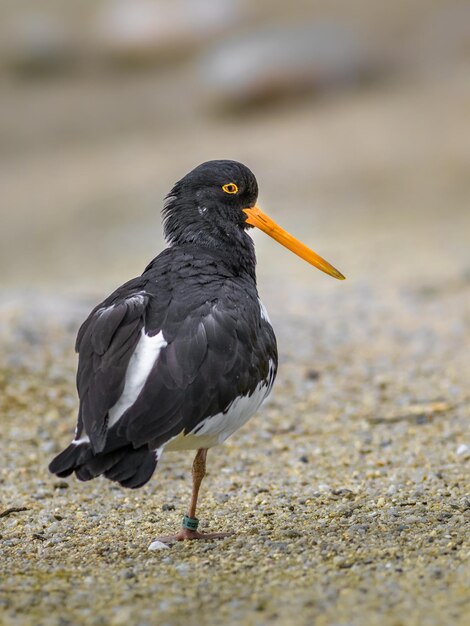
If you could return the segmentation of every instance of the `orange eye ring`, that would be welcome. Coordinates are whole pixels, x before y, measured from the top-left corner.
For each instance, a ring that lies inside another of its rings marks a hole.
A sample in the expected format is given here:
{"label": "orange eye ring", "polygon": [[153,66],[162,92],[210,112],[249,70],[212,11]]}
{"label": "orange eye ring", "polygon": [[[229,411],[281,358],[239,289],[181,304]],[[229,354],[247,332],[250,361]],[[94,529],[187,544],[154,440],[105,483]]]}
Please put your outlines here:
{"label": "orange eye ring", "polygon": [[232,183],[228,183],[222,186],[222,190],[226,193],[230,194],[234,194],[238,193],[239,190],[238,187],[235,183],[231,182]]}

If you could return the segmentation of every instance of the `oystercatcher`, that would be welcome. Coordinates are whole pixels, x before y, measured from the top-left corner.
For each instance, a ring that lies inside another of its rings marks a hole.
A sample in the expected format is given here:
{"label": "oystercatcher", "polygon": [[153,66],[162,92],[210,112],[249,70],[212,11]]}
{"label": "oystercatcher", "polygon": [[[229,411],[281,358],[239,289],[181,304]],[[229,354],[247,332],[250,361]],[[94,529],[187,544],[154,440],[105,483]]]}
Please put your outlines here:
{"label": "oystercatcher", "polygon": [[77,386],[80,401],[75,439],[50,463],[49,470],[63,478],[74,472],[78,479],[85,481],[102,475],[128,488],[139,488],[150,479],[164,451],[197,449],[192,469],[193,483],[192,498],[180,532],[161,540],[206,539],[226,535],[199,533],[196,507],[199,488],[205,473],[207,449],[224,441],[254,414],[271,391],[277,369],[276,339],[265,308],[258,297],[255,272],[255,251],[249,229],[256,226],[311,264],[338,279],[345,277],[328,263],[281,228],[256,206],[258,187],[255,176],[246,166],[231,160],[216,160],[201,164],[176,183],[166,199],[163,211],[164,231],[169,246],[151,261],[141,276],[127,282],[94,308],[78,332],[76,349],[79,355]]}

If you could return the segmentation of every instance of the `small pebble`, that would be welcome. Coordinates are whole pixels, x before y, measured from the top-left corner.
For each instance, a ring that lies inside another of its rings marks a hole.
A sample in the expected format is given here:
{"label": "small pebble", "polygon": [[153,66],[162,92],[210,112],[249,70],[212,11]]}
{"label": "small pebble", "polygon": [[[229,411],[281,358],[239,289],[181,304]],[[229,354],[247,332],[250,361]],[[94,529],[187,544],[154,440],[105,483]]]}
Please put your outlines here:
{"label": "small pebble", "polygon": [[156,540],[157,541],[153,541],[148,547],[148,550],[153,551],[160,550],[169,549],[169,545],[166,544],[160,541]]}

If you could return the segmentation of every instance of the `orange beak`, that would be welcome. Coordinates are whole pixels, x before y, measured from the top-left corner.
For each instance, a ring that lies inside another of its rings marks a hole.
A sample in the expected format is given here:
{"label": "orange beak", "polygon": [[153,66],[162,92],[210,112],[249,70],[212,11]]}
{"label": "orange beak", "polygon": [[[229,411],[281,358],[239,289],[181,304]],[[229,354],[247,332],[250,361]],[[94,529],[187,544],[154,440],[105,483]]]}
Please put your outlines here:
{"label": "orange beak", "polygon": [[242,210],[247,216],[246,222],[252,226],[256,226],[281,244],[309,263],[333,277],[342,281],[346,277],[325,260],[310,249],[279,226],[256,206]]}

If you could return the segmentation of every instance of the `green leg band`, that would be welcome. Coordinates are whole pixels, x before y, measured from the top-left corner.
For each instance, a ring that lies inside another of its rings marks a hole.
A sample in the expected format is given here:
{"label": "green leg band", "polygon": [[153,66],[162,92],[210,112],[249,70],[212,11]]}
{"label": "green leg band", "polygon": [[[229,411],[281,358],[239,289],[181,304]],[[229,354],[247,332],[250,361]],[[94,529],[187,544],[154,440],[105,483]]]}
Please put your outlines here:
{"label": "green leg band", "polygon": [[198,518],[191,518],[185,515],[183,518],[182,527],[186,529],[196,531],[198,527],[199,523],[199,522]]}

